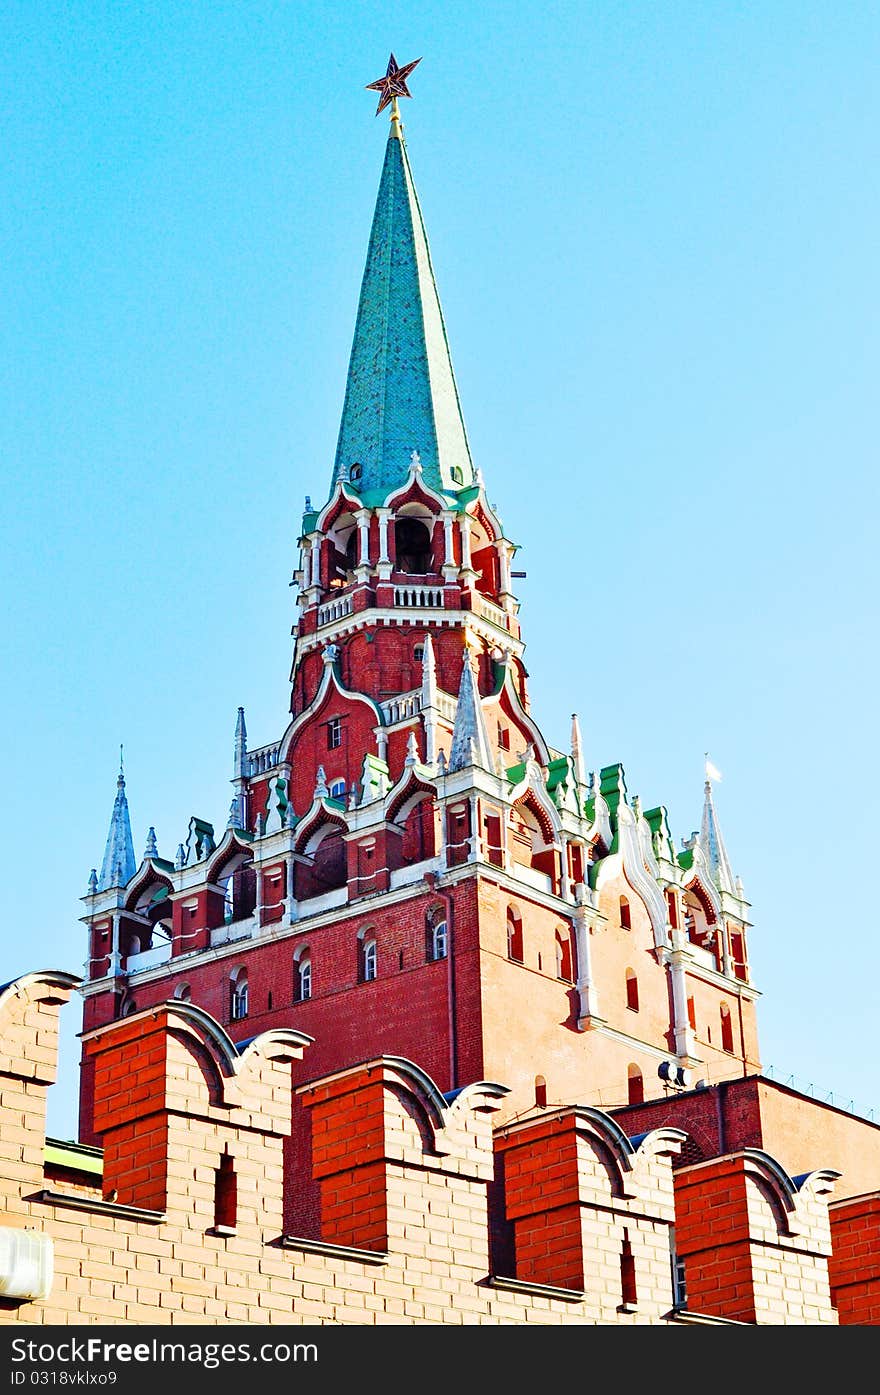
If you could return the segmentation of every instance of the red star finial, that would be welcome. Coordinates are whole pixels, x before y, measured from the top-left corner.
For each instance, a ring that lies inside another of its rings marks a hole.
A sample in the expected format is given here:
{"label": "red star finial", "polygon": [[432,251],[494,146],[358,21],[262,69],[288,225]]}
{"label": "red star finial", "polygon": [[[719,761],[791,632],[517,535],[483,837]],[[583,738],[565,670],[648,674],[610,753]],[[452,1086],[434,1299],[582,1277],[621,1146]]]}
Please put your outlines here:
{"label": "red star finial", "polygon": [[393,53],[390,56],[385,76],[367,85],[365,90],[375,90],[381,94],[376,114],[380,114],[387,105],[399,97],[412,97],[406,85],[406,80],[422,58],[417,59],[399,68]]}

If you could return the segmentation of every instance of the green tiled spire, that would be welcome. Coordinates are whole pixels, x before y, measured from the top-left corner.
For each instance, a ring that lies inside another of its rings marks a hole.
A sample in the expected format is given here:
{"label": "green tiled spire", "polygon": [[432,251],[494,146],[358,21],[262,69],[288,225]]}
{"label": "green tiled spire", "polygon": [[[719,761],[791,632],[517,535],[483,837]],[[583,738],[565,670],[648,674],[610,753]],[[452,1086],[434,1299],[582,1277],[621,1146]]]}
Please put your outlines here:
{"label": "green tiled spire", "polygon": [[362,472],[354,485],[361,495],[376,490],[384,492],[405,481],[414,450],[419,454],[426,484],[451,493],[474,484],[473,468],[423,221],[398,120],[392,120],[373,222],[360,297],[333,477],[359,463]]}

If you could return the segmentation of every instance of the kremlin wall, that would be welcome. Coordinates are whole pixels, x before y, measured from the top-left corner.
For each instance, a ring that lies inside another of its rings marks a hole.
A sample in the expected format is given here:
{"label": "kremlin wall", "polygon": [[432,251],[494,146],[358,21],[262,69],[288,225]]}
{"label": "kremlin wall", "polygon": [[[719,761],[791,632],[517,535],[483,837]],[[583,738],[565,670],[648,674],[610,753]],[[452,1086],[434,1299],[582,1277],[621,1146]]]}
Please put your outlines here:
{"label": "kremlin wall", "polygon": [[283,1158],[291,1120],[290,1067],[310,1050],[308,1037],[286,1029],[265,1032],[237,1050],[218,1023],[188,1003],[147,1010],[86,1035],[85,1052],[95,1065],[95,1119],[104,1150],[45,1142],[45,1099],[55,1073],[59,1012],[78,984],[69,974],[46,972],[20,978],[0,993],[0,1179],[3,1207],[0,1321],[30,1323],[253,1323],[824,1324],[877,1322],[880,1286],[876,1264],[880,1195],[834,1202],[835,1171],[821,1168],[793,1180],[770,1154],[750,1146],[695,1164],[680,1164],[686,1133],[663,1125],[631,1138],[612,1116],[586,1106],[536,1107],[514,1122],[494,1127],[506,1087],[479,1081],[446,1098],[411,1061],[381,1057],[302,1086],[298,1094],[309,1121],[308,1146],[301,1146],[290,1186]]}

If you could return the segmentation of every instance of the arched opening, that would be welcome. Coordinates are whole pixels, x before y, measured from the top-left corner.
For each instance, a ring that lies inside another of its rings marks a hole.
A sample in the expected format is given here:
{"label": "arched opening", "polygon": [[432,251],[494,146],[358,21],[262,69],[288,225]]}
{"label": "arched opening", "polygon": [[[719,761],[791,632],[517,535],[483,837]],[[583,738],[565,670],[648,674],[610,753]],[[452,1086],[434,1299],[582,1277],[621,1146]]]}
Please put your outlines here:
{"label": "arched opening", "polygon": [[232,972],[229,983],[230,993],[230,1021],[239,1021],[247,1018],[249,1009],[248,992],[248,977],[247,968],[239,967]]}
{"label": "arched opening", "polygon": [[120,1003],[118,1015],[121,1019],[134,1014],[137,1010],[137,1006],[135,998],[130,994],[126,992],[123,996]]}
{"label": "arched opening", "polygon": [[644,1083],[642,1071],[635,1063],[628,1065],[627,1076],[627,1098],[629,1104],[639,1104],[644,1102]]}
{"label": "arched opening", "polygon": [[447,865],[451,867],[465,863],[470,853],[470,808],[468,803],[463,803],[447,806],[446,839],[446,855]]}
{"label": "arched opening", "polygon": [[523,880],[552,893],[558,893],[558,879],[559,859],[558,850],[552,840],[552,834],[545,830],[533,809],[523,800],[514,805],[510,815],[510,850],[515,872],[519,869]]}
{"label": "arched opening", "polygon": [[424,794],[407,807],[403,820],[400,847],[400,858],[403,865],[415,864],[434,857],[437,849],[436,826],[436,804],[432,795]]}
{"label": "arched opening", "polygon": [[573,968],[572,937],[570,929],[560,928],[556,930],[555,939],[556,961],[556,973],[557,979],[570,983],[574,979]]}
{"label": "arched opening", "polygon": [[721,1041],[722,1049],[727,1052],[733,1053],[734,1049],[733,1030],[732,1019],[730,1009],[727,1004],[722,1003],[720,1008],[721,1028]]}
{"label": "arched opening", "polygon": [[329,532],[329,564],[327,575],[322,577],[322,584],[334,590],[338,590],[353,582],[358,559],[358,528],[353,515],[349,512],[341,513]]}
{"label": "arched opening", "polygon": [[501,587],[501,575],[498,551],[494,540],[485,526],[482,518],[474,515],[468,515],[462,522],[462,527],[468,527],[470,531],[470,545],[472,565],[476,573],[476,589],[483,595],[497,601]]}
{"label": "arched opening", "polygon": [[632,926],[630,902],[627,897],[621,896],[619,900],[619,922],[622,929],[631,930]]}
{"label": "arched opening", "polygon": [[208,892],[208,923],[212,929],[224,924],[228,925],[249,919],[253,916],[257,899],[257,880],[250,853],[242,850],[234,853],[214,875],[214,882],[220,892]]}
{"label": "arched opening", "polygon": [[294,1002],[301,1002],[309,1000],[312,995],[312,966],[311,953],[308,948],[303,948],[294,954],[293,975],[293,996]]}
{"label": "arched opening", "polygon": [[168,946],[167,954],[170,958],[172,911],[170,896],[171,888],[169,883],[156,879],[131,896],[120,920],[120,951],[128,967],[138,968],[128,962],[142,954]]}
{"label": "arched opening", "polygon": [[347,879],[347,856],[341,828],[336,824],[326,824],[312,836],[298,864],[297,879],[297,893],[299,899],[306,900],[345,886]]}
{"label": "arched opening", "polygon": [[423,575],[433,572],[431,533],[428,526],[419,518],[407,516],[397,518],[394,526],[396,565],[398,571],[411,575]]}
{"label": "arched opening", "polygon": [[189,983],[185,982],[180,982],[175,987],[173,995],[174,999],[178,1001],[187,1003],[191,1001],[191,988]]}
{"label": "arched opening", "polygon": [[358,932],[358,982],[365,983],[377,980],[377,944],[374,931],[367,929]]}
{"label": "arched opening", "polygon": [[632,969],[626,969],[626,1004],[628,1009],[637,1012],[639,1009],[639,994],[638,981],[636,975]]}
{"label": "arched opening", "polygon": [[524,956],[522,918],[520,913],[516,908],[508,906],[506,919],[507,925],[507,948],[508,958],[514,962],[522,963]]}
{"label": "arched opening", "polygon": [[719,961],[717,939],[717,929],[711,905],[694,887],[685,891],[683,899],[683,912],[684,924],[689,941],[707,951],[712,957],[715,969],[719,967]]}
{"label": "arched opening", "polygon": [[729,940],[731,965],[735,977],[743,981],[747,981],[748,973],[745,945],[745,938],[743,932],[731,930]]}

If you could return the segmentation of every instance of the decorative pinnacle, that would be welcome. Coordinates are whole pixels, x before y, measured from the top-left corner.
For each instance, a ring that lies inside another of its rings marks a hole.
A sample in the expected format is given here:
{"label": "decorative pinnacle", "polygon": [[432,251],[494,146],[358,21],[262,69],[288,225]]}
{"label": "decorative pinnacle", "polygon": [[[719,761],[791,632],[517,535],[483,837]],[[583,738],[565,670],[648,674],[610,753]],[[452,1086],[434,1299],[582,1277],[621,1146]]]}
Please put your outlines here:
{"label": "decorative pinnacle", "polygon": [[385,76],[367,85],[365,89],[380,92],[380,98],[376,113],[378,116],[388,104],[392,104],[392,121],[399,121],[399,113],[397,103],[399,97],[410,98],[412,94],[408,90],[406,80],[421,60],[421,57],[399,68],[393,53],[391,53]]}

